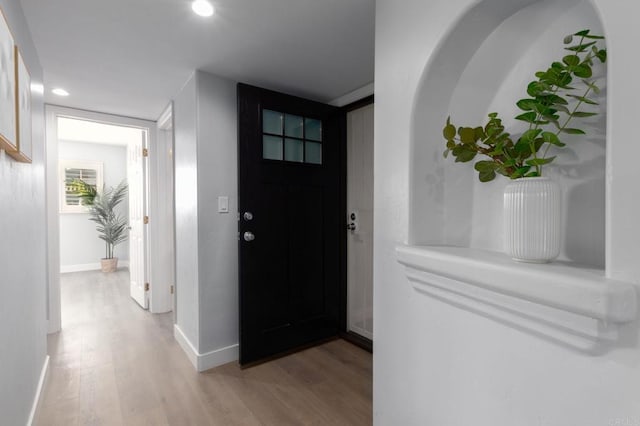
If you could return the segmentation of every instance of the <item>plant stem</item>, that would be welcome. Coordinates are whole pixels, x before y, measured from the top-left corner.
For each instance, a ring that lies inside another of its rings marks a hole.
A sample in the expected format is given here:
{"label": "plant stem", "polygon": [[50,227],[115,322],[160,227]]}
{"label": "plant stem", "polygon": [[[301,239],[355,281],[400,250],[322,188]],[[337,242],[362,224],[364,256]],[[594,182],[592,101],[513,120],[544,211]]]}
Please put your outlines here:
{"label": "plant stem", "polygon": [[[575,113],[576,113],[583,102],[584,101],[579,100],[574,109],[568,115],[566,120],[564,124],[557,129],[559,130],[555,133],[557,137],[566,127],[573,118]],[[579,65],[586,62],[590,62],[593,57],[593,55],[590,51],[582,62],[581,60],[578,64]],[[549,150],[552,144],[548,143],[543,154],[542,158],[546,159]],[[577,65],[570,65],[567,70],[572,75]],[[591,90],[591,87],[588,86],[585,92],[581,97],[585,99]],[[582,36],[579,43],[579,47],[582,46],[585,38],[586,37]],[[542,166],[537,166],[537,171],[539,176],[541,176],[541,172]],[[560,88],[560,87],[556,85],[556,89],[551,94],[556,94]],[[579,57],[577,50],[575,55]],[[534,154],[534,158],[536,158],[535,153]]]}

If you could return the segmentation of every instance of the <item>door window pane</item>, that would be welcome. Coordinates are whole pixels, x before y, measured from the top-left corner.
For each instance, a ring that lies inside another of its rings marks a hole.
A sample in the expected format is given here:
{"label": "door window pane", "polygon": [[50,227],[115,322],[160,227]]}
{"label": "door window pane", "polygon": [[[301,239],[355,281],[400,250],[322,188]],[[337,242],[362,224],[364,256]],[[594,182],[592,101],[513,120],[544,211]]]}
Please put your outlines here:
{"label": "door window pane", "polygon": [[268,135],[263,135],[263,158],[273,160],[283,160],[282,147],[282,138]]}
{"label": "door window pane", "polygon": [[316,141],[322,141],[322,122],[319,120],[307,118],[305,120],[305,138]]}
{"label": "door window pane", "polygon": [[307,141],[305,147],[306,148],[305,155],[305,162],[312,164],[322,164],[322,144],[314,142]]}
{"label": "door window pane", "polygon": [[279,112],[264,109],[263,112],[263,132],[266,133],[281,135],[283,134],[283,114]]}
{"label": "door window pane", "polygon": [[303,148],[303,144],[302,140],[294,139],[290,139],[286,138],[285,141],[285,161],[303,162],[303,155],[304,153]]}
{"label": "door window pane", "polygon": [[322,120],[266,109],[262,113],[263,159],[312,164],[322,164]]}
{"label": "door window pane", "polygon": [[287,136],[299,138],[303,138],[303,117],[297,116],[295,115],[285,114],[285,136]]}

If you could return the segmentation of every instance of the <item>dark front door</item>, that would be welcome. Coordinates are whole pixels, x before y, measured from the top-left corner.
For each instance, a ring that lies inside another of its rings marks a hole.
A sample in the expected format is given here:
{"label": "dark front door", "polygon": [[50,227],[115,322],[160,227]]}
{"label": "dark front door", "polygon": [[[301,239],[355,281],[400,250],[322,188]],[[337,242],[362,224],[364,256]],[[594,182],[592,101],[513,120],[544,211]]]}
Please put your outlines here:
{"label": "dark front door", "polygon": [[340,239],[343,233],[340,206],[340,110],[331,106],[246,85],[238,84],[239,139],[239,267],[240,289],[240,364],[246,364],[323,340],[338,334],[339,300]]}

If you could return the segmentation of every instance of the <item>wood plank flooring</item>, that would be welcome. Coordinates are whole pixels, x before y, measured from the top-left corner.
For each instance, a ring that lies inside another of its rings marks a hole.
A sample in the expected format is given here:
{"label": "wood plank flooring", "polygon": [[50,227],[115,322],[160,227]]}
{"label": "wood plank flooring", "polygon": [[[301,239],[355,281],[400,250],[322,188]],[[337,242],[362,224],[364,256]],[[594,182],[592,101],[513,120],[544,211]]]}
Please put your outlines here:
{"label": "wood plank flooring", "polygon": [[173,314],[152,315],[142,309],[128,296],[128,271],[113,273],[87,272],[61,275],[63,331],[49,337],[49,351],[51,358],[49,380],[35,425],[326,425],[370,425],[372,421],[372,358],[370,354],[345,341],[337,340],[242,371],[235,362],[198,374],[173,338]]}

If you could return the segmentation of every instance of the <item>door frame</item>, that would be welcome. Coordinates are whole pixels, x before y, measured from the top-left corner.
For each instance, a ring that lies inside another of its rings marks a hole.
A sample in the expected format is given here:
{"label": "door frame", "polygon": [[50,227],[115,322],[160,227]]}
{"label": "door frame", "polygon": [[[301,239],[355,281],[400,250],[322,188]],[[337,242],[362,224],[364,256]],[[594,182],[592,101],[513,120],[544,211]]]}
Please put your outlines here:
{"label": "door frame", "polygon": [[[150,188],[149,201],[149,211],[154,213],[153,218],[149,223],[149,239],[148,262],[151,266],[149,280],[153,284],[150,288],[150,299],[149,310],[153,313],[163,313],[173,311],[174,324],[176,318],[175,305],[175,298],[177,293],[175,273],[175,206],[174,155],[174,141],[173,102],[170,102],[157,120],[157,126],[156,140],[154,152],[150,152],[149,171]],[[170,182],[165,178],[170,176]],[[170,200],[166,195],[171,194]],[[173,293],[170,291],[173,285]]]}
{"label": "door frame", "polygon": [[[148,136],[147,144],[151,153],[156,144],[156,123],[151,121],[109,114],[83,110],[47,104],[45,108],[45,155],[46,159],[45,172],[46,212],[47,246],[47,330],[49,334],[61,331],[60,269],[59,201],[57,117],[65,117],[121,126],[139,128],[146,131]],[[148,258],[146,276],[150,277],[149,273],[151,266]],[[145,256],[148,256],[148,250],[145,250]],[[148,200],[144,201],[148,206]],[[148,183],[144,188],[148,188]]]}
{"label": "door frame", "polygon": [[356,110],[374,103],[375,98],[373,94],[341,107],[341,118],[342,122],[341,137],[341,151],[340,156],[341,160],[340,169],[340,209],[343,213],[345,231],[340,241],[340,300],[339,323],[340,337],[370,352],[373,352],[373,341],[348,330],[348,286],[347,239],[348,237],[346,228],[347,224],[346,218],[348,213],[347,208],[347,139],[348,131],[347,114],[352,111]]}

